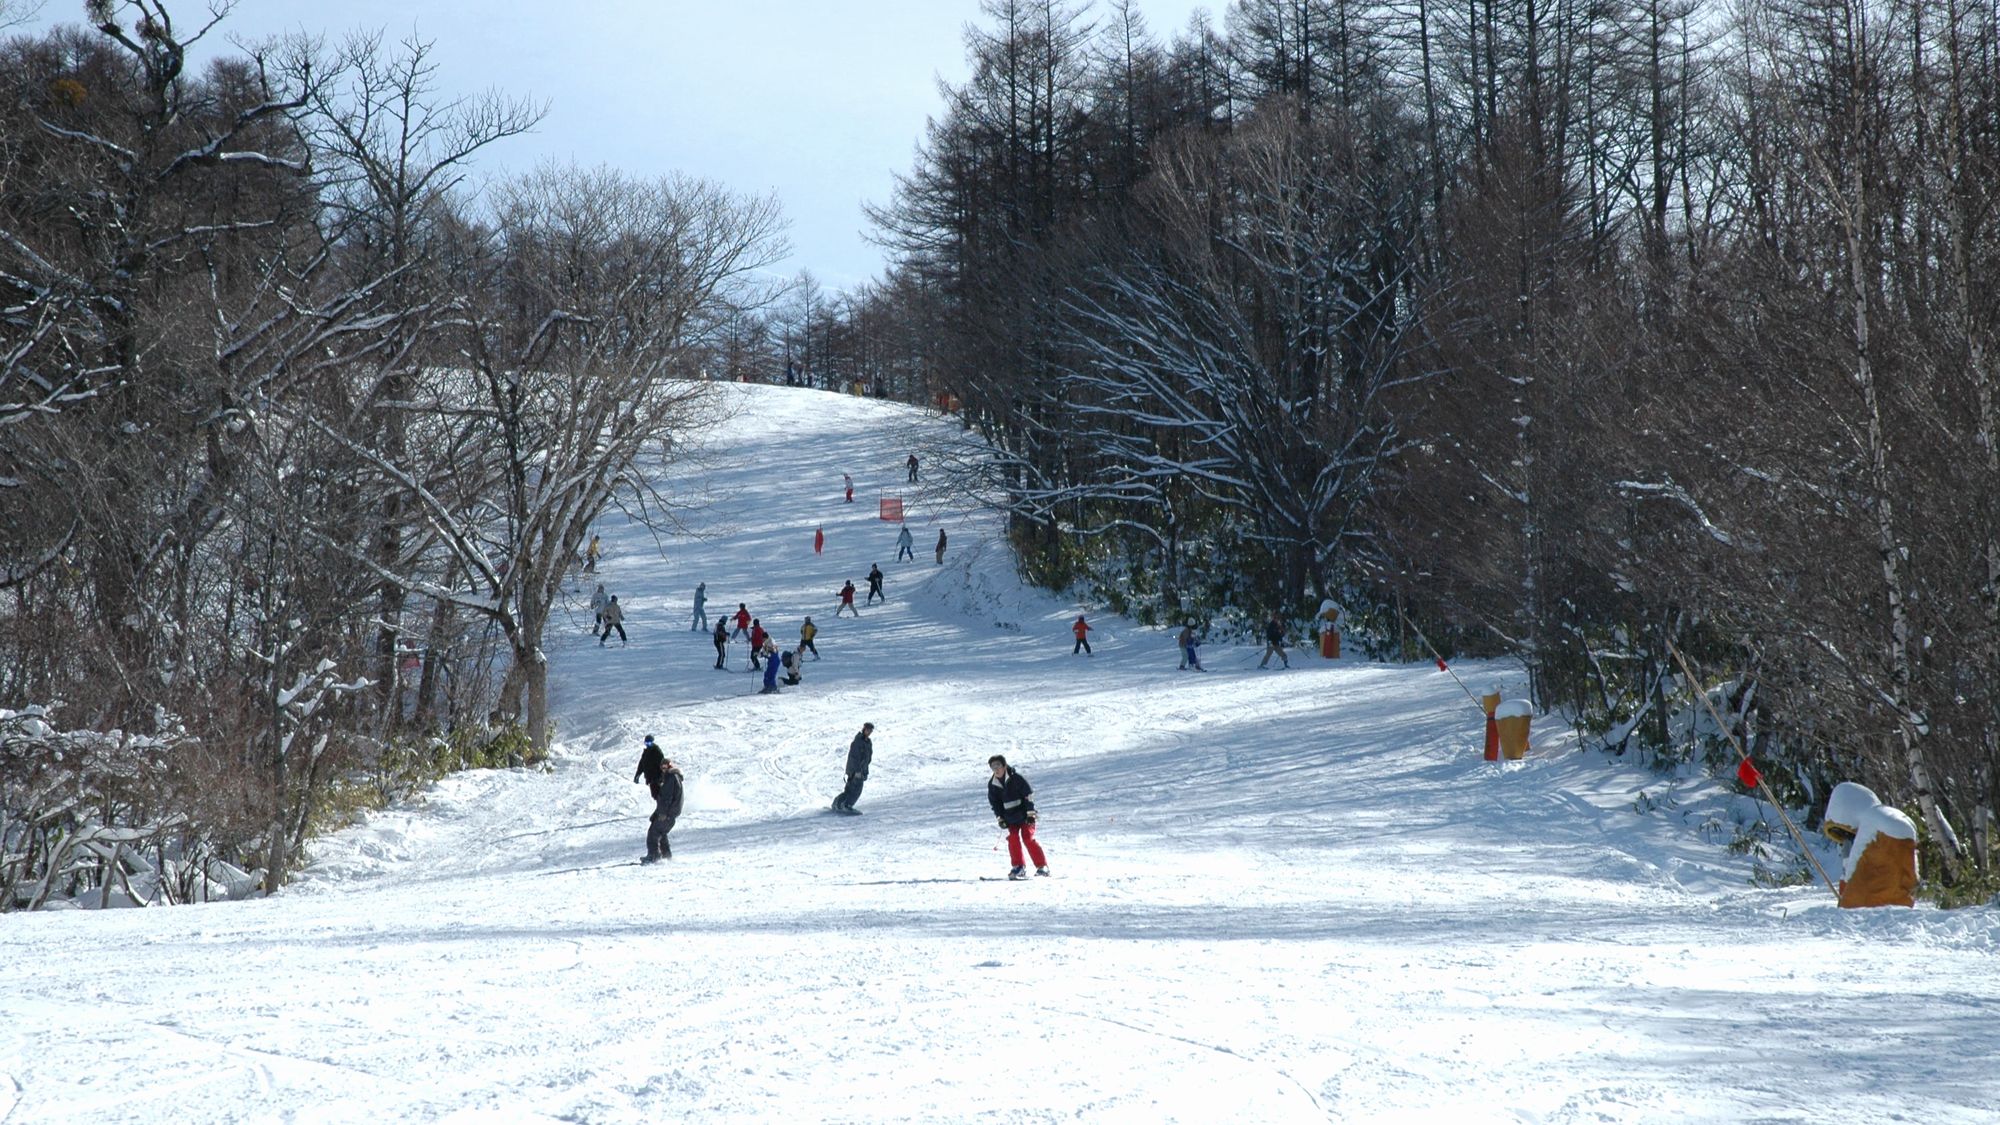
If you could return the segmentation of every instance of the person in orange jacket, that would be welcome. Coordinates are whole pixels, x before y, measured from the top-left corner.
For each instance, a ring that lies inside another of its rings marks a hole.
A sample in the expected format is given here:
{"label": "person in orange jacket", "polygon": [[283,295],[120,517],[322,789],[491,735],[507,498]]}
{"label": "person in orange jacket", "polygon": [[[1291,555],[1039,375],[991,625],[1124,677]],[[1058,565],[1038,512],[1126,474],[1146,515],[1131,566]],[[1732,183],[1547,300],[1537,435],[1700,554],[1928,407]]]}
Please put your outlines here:
{"label": "person in orange jacket", "polygon": [[1087,635],[1093,628],[1086,622],[1085,615],[1079,614],[1072,626],[1075,643],[1073,647],[1072,654],[1082,653],[1086,655],[1092,655],[1091,647],[1087,639]]}

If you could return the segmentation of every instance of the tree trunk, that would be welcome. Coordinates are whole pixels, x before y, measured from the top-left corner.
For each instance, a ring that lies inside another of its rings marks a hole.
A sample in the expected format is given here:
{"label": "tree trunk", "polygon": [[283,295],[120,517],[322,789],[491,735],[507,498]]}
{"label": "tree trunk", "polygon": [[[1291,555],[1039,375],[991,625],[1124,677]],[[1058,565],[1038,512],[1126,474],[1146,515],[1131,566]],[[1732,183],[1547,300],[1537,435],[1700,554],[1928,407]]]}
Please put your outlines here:
{"label": "tree trunk", "polygon": [[[1872,258],[1863,239],[1872,226],[1858,146],[1849,166],[1848,216],[1845,228],[1855,360],[1854,377],[1863,398],[1872,503],[1885,601],[1890,616],[1889,657],[1892,701],[1897,711],[1898,741],[1913,796],[1932,833],[1948,880],[1955,879],[1962,849],[1937,800],[1924,757],[1921,739],[1928,730],[1912,704],[1914,671],[1911,647],[1911,627],[1902,571],[1904,549],[1896,524],[1887,446],[1872,349],[1869,290]],[[1852,131],[1860,141],[1858,111]]]}

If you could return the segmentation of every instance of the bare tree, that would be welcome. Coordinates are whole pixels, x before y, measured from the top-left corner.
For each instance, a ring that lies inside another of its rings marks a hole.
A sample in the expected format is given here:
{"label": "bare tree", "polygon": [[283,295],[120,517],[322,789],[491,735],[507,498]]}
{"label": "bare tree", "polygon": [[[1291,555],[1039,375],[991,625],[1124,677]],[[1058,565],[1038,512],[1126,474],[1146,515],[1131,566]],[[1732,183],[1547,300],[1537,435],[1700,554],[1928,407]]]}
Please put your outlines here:
{"label": "bare tree", "polygon": [[[404,493],[428,529],[424,550],[406,550],[393,567],[372,556],[366,562],[382,577],[489,619],[503,631],[513,658],[501,692],[501,711],[519,717],[538,749],[548,745],[546,628],[591,523],[614,504],[642,522],[666,525],[672,502],[637,472],[640,453],[719,415],[714,389],[698,379],[715,325],[731,314],[730,292],[782,253],[779,215],[772,200],[739,198],[706,183],[678,177],[643,183],[612,172],[548,167],[498,188],[493,231],[454,265],[462,287],[454,333],[459,365],[426,370],[405,401],[384,405],[422,419],[426,440],[405,443],[400,459],[348,436],[342,439]],[[467,585],[447,584],[447,575],[463,575]]]}

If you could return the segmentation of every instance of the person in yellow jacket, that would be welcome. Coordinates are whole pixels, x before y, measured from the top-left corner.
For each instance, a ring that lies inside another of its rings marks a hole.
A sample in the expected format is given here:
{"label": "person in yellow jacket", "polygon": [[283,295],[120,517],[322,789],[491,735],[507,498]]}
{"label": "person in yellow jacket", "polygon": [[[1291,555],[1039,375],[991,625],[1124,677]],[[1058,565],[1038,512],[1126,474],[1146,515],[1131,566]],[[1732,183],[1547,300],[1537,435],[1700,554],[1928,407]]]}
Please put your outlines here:
{"label": "person in yellow jacket", "polygon": [[812,652],[814,659],[818,661],[820,657],[814,642],[817,632],[816,626],[809,615],[805,617],[801,627],[799,644],[795,650],[801,658],[806,651]]}
{"label": "person in yellow jacket", "polygon": [[1822,825],[1824,835],[1847,848],[1844,872],[1838,888],[1839,906],[1849,908],[1895,905],[1914,907],[1914,891],[1919,879],[1915,824],[1899,810],[1883,805],[1872,791],[1858,783],[1842,782],[1831,791]]}

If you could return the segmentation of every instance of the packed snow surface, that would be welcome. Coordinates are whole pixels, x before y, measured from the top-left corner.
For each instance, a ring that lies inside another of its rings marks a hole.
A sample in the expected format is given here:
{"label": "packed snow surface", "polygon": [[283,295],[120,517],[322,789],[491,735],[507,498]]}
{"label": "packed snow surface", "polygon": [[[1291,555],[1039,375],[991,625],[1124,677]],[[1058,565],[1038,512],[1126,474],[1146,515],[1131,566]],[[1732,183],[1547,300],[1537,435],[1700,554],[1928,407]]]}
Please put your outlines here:
{"label": "packed snow surface", "polygon": [[[1255,671],[1259,647],[1211,637],[1202,673],[1178,671],[1172,629],[1148,629],[1018,583],[995,517],[929,483],[906,484],[903,458],[960,440],[954,423],[905,408],[807,390],[732,387],[699,466],[676,469],[676,488],[700,504],[682,532],[660,536],[612,513],[600,575],[626,608],[630,645],[595,645],[583,582],[549,644],[559,741],[552,769],[468,773],[325,841],[298,884],[272,899],[194,907],[0,917],[0,1121],[295,1121],[1865,1122],[1990,1123],[2000,1119],[2000,932],[1993,909],[1840,911],[1822,886],[1757,887],[1736,840],[1759,819],[1752,803],[1588,751],[1545,716],[1525,762],[1482,762],[1483,716],[1458,683],[1429,663],[1399,666],[1295,653],[1291,670]],[[697,580],[714,615],[745,602],[788,648],[811,612],[822,653],[801,687],[765,697],[737,641],[726,673],[688,617]],[[1032,780],[1055,878],[1007,882],[1004,843],[985,802],[986,757],[999,751]],[[648,732],[685,768],[689,789],[670,864],[640,866],[647,796],[631,776]],[[861,722],[875,723],[873,771],[854,818],[826,812]],[[836,590],[876,562],[886,571],[888,600],[836,620]],[[880,497],[907,502],[918,559],[898,563]],[[1455,672],[1525,696],[1517,667],[1473,663]],[[1088,613],[1095,656],[1072,656],[1070,624]],[[943,566],[930,553],[940,525],[951,533]]]}

